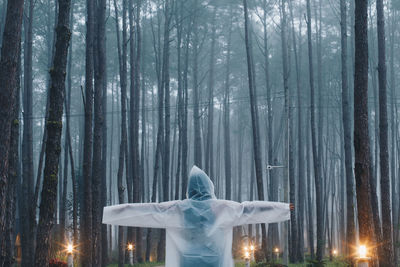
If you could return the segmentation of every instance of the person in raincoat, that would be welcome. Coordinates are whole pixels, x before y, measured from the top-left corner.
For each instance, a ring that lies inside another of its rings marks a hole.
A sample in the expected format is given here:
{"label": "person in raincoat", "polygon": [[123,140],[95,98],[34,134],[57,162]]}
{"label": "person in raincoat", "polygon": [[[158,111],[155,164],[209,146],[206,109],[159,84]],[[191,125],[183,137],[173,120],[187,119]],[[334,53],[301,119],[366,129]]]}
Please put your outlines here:
{"label": "person in raincoat", "polygon": [[233,227],[247,224],[274,223],[290,219],[290,212],[292,205],[285,203],[262,201],[248,201],[240,203],[233,201],[216,199],[213,183],[204,171],[195,166],[190,171],[187,193],[187,199],[157,203],[143,203],[123,204],[105,207],[103,215],[103,223],[108,224],[133,227],[166,228],[166,256],[165,267],[229,267],[234,266],[232,255],[232,237]]}

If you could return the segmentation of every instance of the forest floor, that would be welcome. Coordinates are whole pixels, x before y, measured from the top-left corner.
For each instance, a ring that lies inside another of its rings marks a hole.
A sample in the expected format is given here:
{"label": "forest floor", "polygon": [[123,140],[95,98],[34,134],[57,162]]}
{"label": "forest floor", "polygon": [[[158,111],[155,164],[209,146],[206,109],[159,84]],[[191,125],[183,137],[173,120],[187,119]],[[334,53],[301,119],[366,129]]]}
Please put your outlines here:
{"label": "forest floor", "polygon": [[[143,263],[141,264],[134,264],[133,267],[164,267],[163,263]],[[335,261],[331,262],[326,262],[326,263],[325,267],[343,267],[347,266],[344,262],[338,261]],[[306,267],[307,265],[307,263],[302,263],[304,264],[289,264],[289,267]],[[236,262],[235,267],[245,267],[245,263],[243,262]],[[116,267],[119,265],[115,264],[110,264],[112,265],[108,265],[108,267]],[[251,267],[257,267],[257,265],[252,263]],[[124,266],[128,267],[131,266],[127,264]]]}

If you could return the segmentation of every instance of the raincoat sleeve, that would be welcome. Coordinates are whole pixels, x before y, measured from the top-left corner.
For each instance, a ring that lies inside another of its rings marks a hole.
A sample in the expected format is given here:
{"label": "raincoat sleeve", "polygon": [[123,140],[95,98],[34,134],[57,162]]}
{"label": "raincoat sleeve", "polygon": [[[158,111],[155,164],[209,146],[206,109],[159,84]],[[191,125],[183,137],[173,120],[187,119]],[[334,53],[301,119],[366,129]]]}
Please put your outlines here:
{"label": "raincoat sleeve", "polygon": [[290,218],[290,207],[288,203],[275,202],[263,201],[255,201],[247,202],[247,201],[239,204],[236,209],[236,213],[237,219],[234,224],[235,225],[253,224],[264,223],[274,223],[289,220]]}
{"label": "raincoat sleeve", "polygon": [[170,202],[154,203],[133,203],[110,206],[104,208],[103,217],[103,223],[106,224],[135,227],[162,228],[178,227],[182,226],[182,218],[180,210],[177,204],[179,201],[168,201]]}

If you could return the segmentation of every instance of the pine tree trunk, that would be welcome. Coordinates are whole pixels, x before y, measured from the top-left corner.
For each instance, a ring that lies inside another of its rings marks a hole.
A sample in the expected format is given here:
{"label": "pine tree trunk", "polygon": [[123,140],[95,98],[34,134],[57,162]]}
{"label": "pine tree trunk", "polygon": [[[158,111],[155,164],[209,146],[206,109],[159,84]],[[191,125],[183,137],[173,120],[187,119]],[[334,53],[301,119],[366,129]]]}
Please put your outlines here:
{"label": "pine tree trunk", "polygon": [[[127,128],[126,124],[127,120],[127,109],[126,111],[127,97],[127,23],[126,19],[127,7],[127,0],[123,0],[122,25],[122,45],[120,39],[120,35],[118,11],[117,4],[116,0],[114,0],[114,7],[116,19],[116,27],[118,51],[119,66],[119,70],[121,93],[120,102],[121,100],[121,124],[119,154],[119,159],[117,175],[118,201],[119,205],[120,204],[124,203],[124,193],[125,189],[123,185],[124,161],[126,156],[125,151],[127,144]],[[125,249],[124,236],[124,227],[120,226],[118,228],[118,267],[123,267],[124,261],[124,253]],[[126,176],[128,173],[126,170]]]}
{"label": "pine tree trunk", "polygon": [[56,31],[56,42],[54,59],[51,71],[50,104],[49,117],[46,123],[48,134],[46,142],[46,158],[45,162],[43,186],[41,198],[39,222],[36,239],[37,243],[35,254],[35,266],[48,266],[49,259],[50,235],[52,227],[54,223],[55,205],[57,197],[57,178],[61,147],[62,121],[64,96],[65,92],[65,78],[68,50],[71,33],[69,29],[70,5],[70,0],[58,0],[59,8],[58,21]]}
{"label": "pine tree trunk", "polygon": [[[248,74],[249,90],[250,100],[251,118],[252,124],[253,144],[253,148],[256,178],[257,182],[257,186],[258,200],[264,200],[264,192],[263,183],[261,151],[259,123],[258,115],[257,96],[255,84],[255,77],[253,61],[251,47],[249,23],[247,4],[247,0],[243,0],[244,9],[245,27],[245,40],[246,46],[247,66]],[[266,244],[266,231],[265,224],[262,224],[262,248],[265,252]]]}
{"label": "pine tree trunk", "polygon": [[381,190],[382,220],[382,236],[384,241],[382,249],[382,253],[379,260],[380,264],[384,266],[395,266],[393,254],[391,206],[391,196],[389,172],[389,162],[388,139],[388,127],[387,104],[387,96],[386,59],[385,36],[384,7],[382,0],[376,0],[377,18],[378,46],[378,64],[379,86],[379,128],[380,154],[380,180]]}
{"label": "pine tree trunk", "polygon": [[322,187],[320,173],[320,162],[319,157],[322,155],[318,155],[317,150],[316,130],[315,123],[314,99],[315,97],[313,63],[312,45],[311,32],[311,13],[310,0],[307,0],[307,21],[308,43],[309,64],[310,86],[310,107],[311,117],[310,115],[311,125],[310,123],[311,130],[312,152],[313,156],[314,174],[316,195],[317,217],[317,261],[322,262],[324,246],[325,240],[324,242],[323,216]]}
{"label": "pine tree trunk", "polygon": [[368,2],[361,0],[355,0],[355,63],[354,86],[354,137],[355,159],[355,171],[359,229],[359,233],[360,243],[369,246],[373,246],[374,236],[372,214],[370,203],[371,203],[371,194],[369,181],[370,173],[370,152],[368,126],[368,55],[367,10]]}
{"label": "pine tree trunk", "polygon": [[224,147],[225,147],[224,151],[225,173],[225,199],[230,200],[232,199],[231,188],[231,183],[232,178],[231,169],[231,152],[230,145],[231,147],[230,122],[230,62],[231,53],[232,31],[232,5],[229,6],[230,12],[230,21],[229,25],[228,34],[226,62],[225,87],[224,104]]}
{"label": "pine tree trunk", "polygon": [[[1,48],[0,67],[0,124],[3,130],[0,133],[0,239],[3,240],[3,234],[5,231],[6,205],[7,187],[9,180],[9,155],[11,136],[11,129],[13,116],[13,112],[15,105],[15,96],[17,92],[18,84],[17,86],[18,60],[20,51],[21,31],[24,1],[20,0],[8,1],[7,6],[7,12],[5,22]],[[1,249],[0,257],[4,256],[4,250]]]}
{"label": "pine tree trunk", "polygon": [[11,133],[9,157],[9,180],[6,199],[6,206],[5,225],[6,223],[3,242],[0,241],[0,250],[5,252],[0,254],[0,266],[12,266],[14,259],[14,238],[16,229],[15,225],[16,217],[17,189],[20,183],[20,160],[19,156],[20,130],[20,121],[19,117],[20,113],[20,83],[21,61],[21,57],[19,53],[18,62],[18,70],[16,73],[16,84],[15,103],[12,116]]}
{"label": "pine tree trunk", "polygon": [[[344,154],[346,181],[346,216],[347,220],[346,231],[346,241],[344,244],[351,244],[355,239],[354,203],[354,193],[353,191],[354,185],[351,142],[351,125],[349,99],[347,60],[347,9],[345,0],[341,0],[340,3],[341,25],[341,59],[342,97],[342,122],[344,145]],[[351,255],[351,246],[346,245],[345,251],[346,255]]]}
{"label": "pine tree trunk", "polygon": [[24,90],[23,105],[24,109],[23,116],[24,121],[22,147],[22,187],[23,209],[21,221],[22,223],[21,236],[22,258],[21,266],[32,266],[34,261],[34,231],[36,227],[36,204],[33,204],[34,191],[34,183],[33,178],[34,174],[33,159],[33,83],[32,67],[33,22],[34,1],[32,0],[26,3],[29,12],[28,16],[24,20],[24,31],[25,35],[24,46]]}
{"label": "pine tree trunk", "polygon": [[85,123],[83,155],[83,165],[84,195],[82,226],[81,236],[83,252],[81,256],[82,265],[89,267],[92,267],[92,245],[93,247],[92,238],[92,223],[93,219],[92,214],[92,169],[93,135],[93,89],[94,67],[94,53],[93,49],[94,43],[94,33],[95,29],[94,16],[95,9],[94,0],[86,0],[87,16],[86,25],[87,29],[86,36],[86,63],[85,86]]}

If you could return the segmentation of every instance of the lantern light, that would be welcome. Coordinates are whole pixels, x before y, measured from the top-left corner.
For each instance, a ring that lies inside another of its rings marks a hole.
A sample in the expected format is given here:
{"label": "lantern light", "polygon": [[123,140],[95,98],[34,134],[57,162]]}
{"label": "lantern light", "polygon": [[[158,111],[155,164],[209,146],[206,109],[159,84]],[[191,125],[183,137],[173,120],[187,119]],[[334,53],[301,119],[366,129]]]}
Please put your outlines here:
{"label": "lantern light", "polygon": [[367,247],[364,245],[360,245],[358,249],[359,258],[367,258]]}
{"label": "lantern light", "polygon": [[67,252],[68,254],[72,254],[73,252],[73,244],[72,243],[68,243],[67,248]]}
{"label": "lantern light", "polygon": [[275,248],[275,253],[279,253],[279,248]]}
{"label": "lantern light", "polygon": [[133,250],[133,244],[128,244],[128,250],[131,250],[129,251]]}
{"label": "lantern light", "polygon": [[338,252],[335,248],[333,251],[333,255],[335,255],[335,257],[338,253]]}
{"label": "lantern light", "polygon": [[254,251],[255,249],[254,245],[251,245],[250,248],[251,251]]}
{"label": "lantern light", "polygon": [[249,258],[250,256],[250,254],[247,250],[245,253],[245,258]]}

